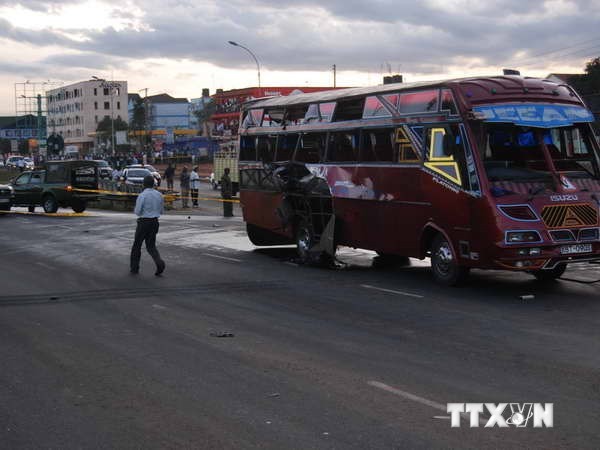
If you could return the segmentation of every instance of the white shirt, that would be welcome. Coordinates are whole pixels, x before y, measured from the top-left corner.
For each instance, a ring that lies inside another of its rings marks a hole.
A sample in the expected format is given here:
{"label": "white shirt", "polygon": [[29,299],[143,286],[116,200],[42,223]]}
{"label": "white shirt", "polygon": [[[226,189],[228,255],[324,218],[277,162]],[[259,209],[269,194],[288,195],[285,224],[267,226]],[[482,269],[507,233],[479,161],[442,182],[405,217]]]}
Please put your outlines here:
{"label": "white shirt", "polygon": [[162,194],[158,191],[152,188],[147,188],[137,197],[134,213],[141,218],[158,218],[164,212],[163,199]]}
{"label": "white shirt", "polygon": [[190,174],[190,187],[193,189],[198,189],[200,186],[200,178],[196,171],[192,171]]}

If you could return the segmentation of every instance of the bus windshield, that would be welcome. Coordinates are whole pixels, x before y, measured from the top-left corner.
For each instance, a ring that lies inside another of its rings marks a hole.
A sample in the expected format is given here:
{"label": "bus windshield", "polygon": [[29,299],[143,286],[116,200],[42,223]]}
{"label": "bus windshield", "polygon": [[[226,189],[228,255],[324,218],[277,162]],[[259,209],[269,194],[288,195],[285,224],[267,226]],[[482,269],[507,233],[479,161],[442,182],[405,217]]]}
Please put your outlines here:
{"label": "bus windshield", "polygon": [[[552,180],[552,169],[571,178],[599,179],[598,161],[591,142],[592,138],[589,127],[584,125],[567,127],[545,128],[524,127],[513,124],[499,124],[485,123],[480,125],[479,146],[486,174],[490,182],[502,181],[521,182],[544,182]],[[551,160],[554,168],[549,165]]]}

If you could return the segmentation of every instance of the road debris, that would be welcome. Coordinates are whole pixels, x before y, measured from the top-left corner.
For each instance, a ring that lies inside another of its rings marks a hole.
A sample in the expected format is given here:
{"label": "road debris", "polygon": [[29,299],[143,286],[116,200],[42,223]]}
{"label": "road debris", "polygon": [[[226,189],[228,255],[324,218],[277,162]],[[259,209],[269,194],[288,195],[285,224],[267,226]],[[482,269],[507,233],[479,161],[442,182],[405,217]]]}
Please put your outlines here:
{"label": "road debris", "polygon": [[213,337],[223,338],[230,337],[234,337],[234,334],[231,332],[223,331],[219,331],[221,332],[210,332],[210,336]]}

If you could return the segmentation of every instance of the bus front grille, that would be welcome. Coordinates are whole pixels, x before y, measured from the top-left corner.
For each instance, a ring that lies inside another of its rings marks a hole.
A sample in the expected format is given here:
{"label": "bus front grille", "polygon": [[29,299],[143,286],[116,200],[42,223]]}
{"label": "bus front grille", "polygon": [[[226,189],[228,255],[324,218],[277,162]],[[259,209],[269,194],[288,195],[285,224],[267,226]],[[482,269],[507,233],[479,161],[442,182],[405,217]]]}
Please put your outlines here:
{"label": "bus front grille", "polygon": [[573,204],[571,205],[554,205],[544,207],[542,211],[542,219],[548,228],[578,227],[598,225],[598,212],[591,204]]}

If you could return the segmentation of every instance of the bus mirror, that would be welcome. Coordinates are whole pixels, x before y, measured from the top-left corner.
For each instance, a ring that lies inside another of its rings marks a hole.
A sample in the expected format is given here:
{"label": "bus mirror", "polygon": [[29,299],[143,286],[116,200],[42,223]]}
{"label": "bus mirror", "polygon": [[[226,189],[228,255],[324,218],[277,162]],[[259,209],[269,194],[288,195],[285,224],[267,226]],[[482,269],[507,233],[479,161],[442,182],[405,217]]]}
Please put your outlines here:
{"label": "bus mirror", "polygon": [[456,145],[454,136],[449,133],[445,133],[443,137],[443,147],[444,155],[448,157],[450,157],[454,156],[456,149]]}

